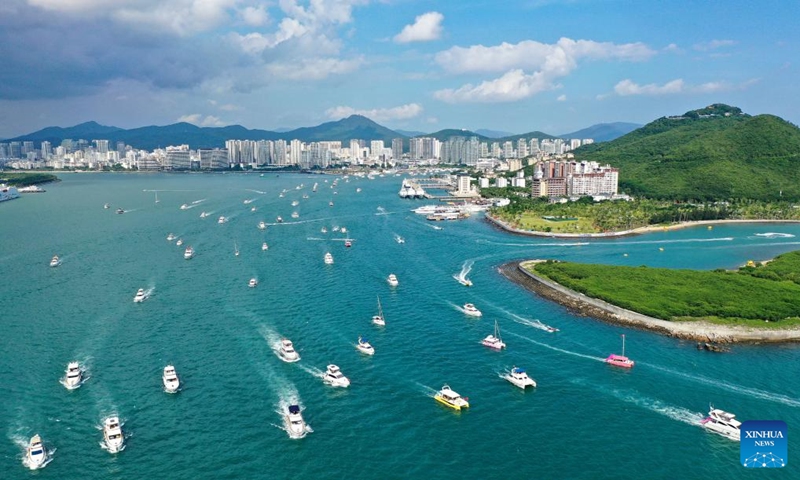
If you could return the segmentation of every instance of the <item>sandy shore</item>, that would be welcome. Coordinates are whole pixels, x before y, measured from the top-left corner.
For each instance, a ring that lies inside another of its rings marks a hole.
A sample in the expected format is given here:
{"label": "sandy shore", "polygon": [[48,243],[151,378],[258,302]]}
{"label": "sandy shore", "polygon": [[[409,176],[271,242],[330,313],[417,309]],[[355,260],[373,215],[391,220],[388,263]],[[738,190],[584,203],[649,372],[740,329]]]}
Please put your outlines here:
{"label": "sandy shore", "polygon": [[800,342],[800,328],[776,329],[760,329],[751,327],[718,325],[700,321],[694,322],[671,322],[646,316],[576,292],[549,280],[529,272],[524,268],[543,260],[529,260],[527,261],[506,263],[500,267],[500,272],[508,279],[543,297],[561,304],[582,315],[625,326],[652,331],[677,338],[706,342],[731,343],[777,343]]}
{"label": "sandy shore", "polygon": [[488,221],[503,230],[516,234],[531,236],[570,239],[605,238],[611,238],[642,234],[650,232],[675,230],[684,228],[700,226],[710,226],[722,224],[773,223],[779,224],[800,223],[800,220],[783,220],[749,219],[742,220],[736,219],[680,222],[668,225],[652,225],[628,230],[611,232],[575,234],[551,232],[546,232],[518,229],[499,219],[494,217],[487,213],[485,217]]}

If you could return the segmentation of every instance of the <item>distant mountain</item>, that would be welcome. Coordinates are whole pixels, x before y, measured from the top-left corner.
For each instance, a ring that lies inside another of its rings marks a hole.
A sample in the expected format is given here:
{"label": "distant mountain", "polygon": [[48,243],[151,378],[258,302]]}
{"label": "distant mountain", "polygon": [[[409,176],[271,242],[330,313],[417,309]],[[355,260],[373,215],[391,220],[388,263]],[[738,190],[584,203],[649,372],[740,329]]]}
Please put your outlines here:
{"label": "distant mountain", "polygon": [[463,137],[478,137],[479,141],[491,141],[492,139],[484,136],[472,131],[459,129],[445,129],[439,131],[427,134],[424,134],[424,136],[438,139],[440,141],[446,141],[452,137],[460,136]]}
{"label": "distant mountain", "polygon": [[577,139],[594,139],[595,142],[601,142],[613,140],[643,126],[639,124],[620,122],[613,123],[606,123],[596,124],[586,128],[570,133],[564,134],[559,136],[560,138]]}
{"label": "distant mountain", "polygon": [[425,132],[417,131],[403,130],[399,129],[395,129],[394,131],[402,135],[410,138],[413,137],[419,137],[424,136],[427,134]]}
{"label": "distant mountain", "polygon": [[474,132],[485,137],[492,138],[500,138],[513,136],[514,134],[509,132],[492,130],[486,129],[478,129]]}
{"label": "distant mountain", "polygon": [[522,138],[529,140],[533,138],[537,138],[540,142],[543,139],[550,139],[561,138],[556,136],[552,135],[539,131],[528,132],[528,133],[513,135],[496,139],[493,140],[502,142],[509,141],[515,142]]}
{"label": "distant mountain", "polygon": [[739,108],[721,104],[715,104],[704,108],[688,112],[680,116],[660,118],[615,140],[581,147],[574,152],[576,159],[608,163],[620,169],[620,189],[630,194],[656,198],[688,200],[722,200],[733,198],[800,200],[800,128],[774,115],[751,116],[743,113]]}

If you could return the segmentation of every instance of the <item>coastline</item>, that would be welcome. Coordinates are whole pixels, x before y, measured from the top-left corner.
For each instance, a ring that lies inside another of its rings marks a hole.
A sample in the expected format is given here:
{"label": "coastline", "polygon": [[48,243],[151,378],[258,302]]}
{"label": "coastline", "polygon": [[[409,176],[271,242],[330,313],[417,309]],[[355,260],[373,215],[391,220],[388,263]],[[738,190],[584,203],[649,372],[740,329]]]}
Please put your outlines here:
{"label": "coastline", "polygon": [[499,271],[504,277],[545,298],[560,304],[582,315],[610,323],[651,331],[675,338],[704,342],[727,343],[787,343],[800,342],[800,328],[788,329],[760,329],[749,327],[719,325],[701,321],[689,322],[672,322],[651,317],[618,307],[607,302],[586,296],[528,271],[524,267],[544,260],[512,261],[500,266]]}
{"label": "coastline", "polygon": [[614,238],[660,231],[668,231],[699,226],[710,226],[724,224],[769,223],[800,223],[800,220],[745,219],[708,220],[681,222],[668,225],[650,225],[629,230],[599,233],[572,234],[566,233],[557,233],[518,229],[513,227],[501,220],[492,216],[487,212],[484,217],[488,222],[501,229],[507,232],[520,235],[539,237],[571,239],[604,238]]}

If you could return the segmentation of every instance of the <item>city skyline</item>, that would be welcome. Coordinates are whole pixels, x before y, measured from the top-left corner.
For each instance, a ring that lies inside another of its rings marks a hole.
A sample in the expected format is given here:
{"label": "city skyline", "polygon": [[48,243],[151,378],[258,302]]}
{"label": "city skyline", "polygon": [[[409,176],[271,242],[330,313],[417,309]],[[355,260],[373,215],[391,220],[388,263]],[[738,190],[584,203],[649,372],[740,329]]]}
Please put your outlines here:
{"label": "city skyline", "polygon": [[653,2],[542,0],[503,3],[331,0],[265,2],[246,0],[108,2],[104,0],[12,0],[0,8],[0,60],[5,66],[0,76],[0,138],[10,138],[53,125],[68,126],[91,120],[124,128],[187,122],[202,126],[242,125],[265,130],[290,129],[362,114],[392,129],[432,132],[444,128],[489,129],[520,133],[538,130],[558,135],[599,123],[620,121],[642,123],[716,102],[737,105],[750,114],[773,113],[797,124],[800,101],[792,95],[798,67],[789,60],[797,57],[800,39],[789,23],[800,14],[800,6],[787,2],[750,3],[741,1],[704,5],[674,1],[668,10]]}

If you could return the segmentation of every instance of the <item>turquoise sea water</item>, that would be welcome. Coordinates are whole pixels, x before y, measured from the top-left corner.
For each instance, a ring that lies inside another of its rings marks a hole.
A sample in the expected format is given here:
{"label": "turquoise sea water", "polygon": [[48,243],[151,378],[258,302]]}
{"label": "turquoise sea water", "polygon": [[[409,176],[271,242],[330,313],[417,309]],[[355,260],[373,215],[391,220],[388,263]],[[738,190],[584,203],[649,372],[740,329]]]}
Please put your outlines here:
{"label": "turquoise sea water", "polygon": [[[1,478],[442,478],[798,478],[794,429],[800,422],[800,349],[797,345],[737,346],[728,355],[696,351],[694,344],[579,317],[505,280],[496,267],[515,258],[554,258],[590,262],[706,269],[727,268],[800,248],[800,225],[734,225],[661,232],[623,239],[583,242],[526,238],[502,233],[478,218],[442,224],[441,231],[408,210],[423,203],[398,199],[400,177],[340,180],[334,196],[330,177],[295,175],[166,175],[68,174],[44,193],[0,204],[0,304],[3,347],[0,356],[0,473]],[[739,466],[739,444],[708,433],[698,425],[710,403],[746,419],[783,420],[789,425],[789,465],[781,471],[755,472]],[[124,422],[128,448],[114,456],[100,449],[102,417],[117,412]],[[301,440],[291,440],[281,428],[280,405],[297,400],[314,432]],[[41,434],[54,459],[47,467],[33,473],[21,464],[25,441],[35,433]],[[69,392],[58,382],[69,360],[85,361],[90,377],[80,389]],[[445,383],[471,400],[470,410],[459,413],[439,405],[431,396]],[[525,367],[540,386],[525,393],[498,377],[500,372],[515,365]],[[600,359],[619,350],[622,333],[627,335],[627,354],[638,363],[631,372],[607,366]],[[315,373],[337,363],[353,384],[347,390],[327,387]],[[270,345],[284,336],[293,340],[303,359],[293,365],[278,360]],[[177,395],[163,393],[161,370],[174,363],[184,385]],[[498,319],[508,350],[494,353],[479,343],[492,329]],[[183,260],[183,249],[165,239],[171,231],[197,250],[194,260]],[[373,358],[360,355],[354,348],[358,335],[366,335],[377,351]],[[388,325],[381,329],[370,324],[379,294]],[[481,320],[468,317],[456,308],[470,301],[485,313]],[[341,234],[319,231],[345,225],[354,247],[345,249]],[[458,284],[452,276],[470,266],[471,289]],[[131,302],[137,288],[153,289],[151,297],[141,305]],[[534,326],[538,320],[562,330],[552,334]],[[384,279],[395,272],[401,284],[392,290]],[[47,267],[54,253],[63,259],[60,268]],[[335,265],[322,263],[327,251],[334,255]],[[246,286],[252,276],[261,282],[255,290]],[[270,224],[265,232],[255,228],[261,219]],[[225,225],[216,224],[220,214],[230,218]],[[762,236],[770,231],[796,236]],[[273,225],[280,214],[286,223]]]}

